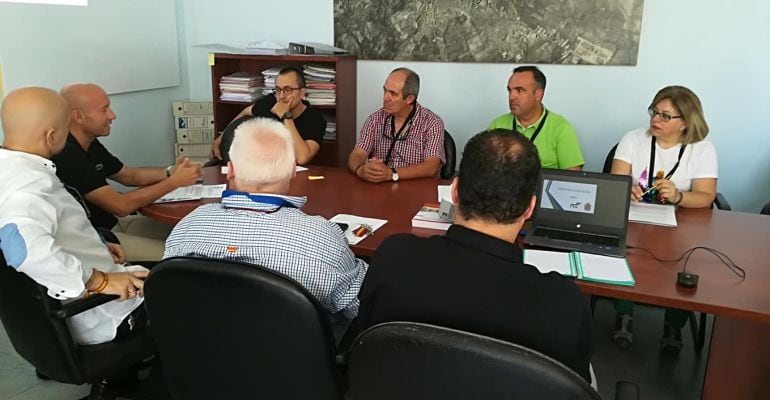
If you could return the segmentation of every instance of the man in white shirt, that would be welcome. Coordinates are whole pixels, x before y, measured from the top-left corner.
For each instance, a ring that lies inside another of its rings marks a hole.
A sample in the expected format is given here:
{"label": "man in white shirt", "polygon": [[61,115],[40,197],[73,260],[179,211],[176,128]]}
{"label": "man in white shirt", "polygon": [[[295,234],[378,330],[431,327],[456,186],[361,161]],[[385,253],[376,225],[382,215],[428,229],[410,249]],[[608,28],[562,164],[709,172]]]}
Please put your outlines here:
{"label": "man in white shirt", "polygon": [[9,266],[29,276],[38,283],[46,287],[50,296],[63,301],[80,298],[90,293],[117,294],[120,299],[83,312],[67,320],[75,342],[82,344],[98,344],[114,339],[119,326],[128,322],[131,313],[142,304],[141,290],[147,270],[140,266],[125,267],[116,263],[123,262],[123,252],[119,245],[105,245],[91,225],[83,208],[65,188],[56,175],[56,167],[49,159],[64,147],[67,137],[70,109],[65,99],[50,89],[30,87],[16,90],[7,95],[0,109],[4,138],[0,152],[0,226],[0,247]]}

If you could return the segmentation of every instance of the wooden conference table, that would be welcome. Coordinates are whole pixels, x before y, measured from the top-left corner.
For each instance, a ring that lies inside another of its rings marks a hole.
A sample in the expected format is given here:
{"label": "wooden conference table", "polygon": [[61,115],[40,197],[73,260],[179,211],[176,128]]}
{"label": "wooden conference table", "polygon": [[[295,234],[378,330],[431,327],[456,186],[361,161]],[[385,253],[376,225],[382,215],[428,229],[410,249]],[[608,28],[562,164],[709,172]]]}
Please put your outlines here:
{"label": "wooden conference table", "polygon": [[[638,250],[628,250],[627,259],[637,284],[631,287],[576,281],[585,293],[714,314],[714,323],[702,399],[770,399],[770,384],[766,381],[770,374],[770,248],[770,216],[705,209],[678,209],[678,228],[672,228],[630,223],[627,244],[648,249],[661,259],[678,258],[685,250],[697,246],[707,246],[723,252],[746,271],[746,279],[742,281],[710,254],[695,252],[688,264],[688,270],[701,275],[697,289],[683,289],[676,285],[676,275],[683,265],[658,263],[650,255]],[[374,184],[362,181],[344,169],[311,166],[309,171],[298,173],[291,186],[290,195],[308,195],[307,204],[303,209],[306,213],[330,218],[337,214],[350,214],[389,220],[386,225],[351,249],[358,255],[371,256],[385,237],[396,233],[411,232],[424,237],[443,232],[411,228],[411,217],[427,202],[436,202],[438,180],[430,179]],[[159,204],[144,207],[141,212],[150,218],[174,224],[202,203],[219,201],[212,200]],[[204,184],[223,183],[225,179],[218,168],[205,168]],[[308,175],[325,176],[323,180],[307,180]]]}

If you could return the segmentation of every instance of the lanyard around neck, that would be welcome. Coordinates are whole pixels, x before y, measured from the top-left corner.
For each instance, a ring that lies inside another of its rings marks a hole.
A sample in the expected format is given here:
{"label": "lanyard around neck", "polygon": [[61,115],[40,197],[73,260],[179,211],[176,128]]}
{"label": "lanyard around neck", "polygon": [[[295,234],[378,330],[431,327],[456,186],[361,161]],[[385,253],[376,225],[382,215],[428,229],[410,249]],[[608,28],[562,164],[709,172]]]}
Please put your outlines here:
{"label": "lanyard around neck", "polygon": [[[392,135],[390,136],[391,142],[389,149],[384,160],[384,164],[387,165],[389,164],[396,142],[400,140],[404,140],[410,134],[412,121],[415,115],[417,107],[417,104],[415,103],[413,108],[404,123],[396,133],[395,126],[395,116],[391,116],[390,124]],[[383,126],[383,136],[385,136],[384,133],[385,127],[387,124],[387,116]],[[407,129],[405,136],[401,137],[402,133],[407,126],[409,126],[409,129]]]}
{"label": "lanyard around neck", "polygon": [[[654,166],[656,155],[656,137],[653,136],[651,140],[650,155],[650,160],[648,168],[648,185],[652,186],[653,180]],[[675,164],[671,170],[665,175],[663,179],[670,179],[679,167],[681,159],[686,148],[686,144],[682,144],[679,151],[677,160]]]}
{"label": "lanyard around neck", "polygon": [[[544,114],[541,120],[532,136],[530,137],[530,141],[533,143],[543,127],[548,115],[548,110],[544,108]],[[513,130],[518,132],[518,129],[516,129],[517,123],[516,119],[514,116],[513,126]]]}

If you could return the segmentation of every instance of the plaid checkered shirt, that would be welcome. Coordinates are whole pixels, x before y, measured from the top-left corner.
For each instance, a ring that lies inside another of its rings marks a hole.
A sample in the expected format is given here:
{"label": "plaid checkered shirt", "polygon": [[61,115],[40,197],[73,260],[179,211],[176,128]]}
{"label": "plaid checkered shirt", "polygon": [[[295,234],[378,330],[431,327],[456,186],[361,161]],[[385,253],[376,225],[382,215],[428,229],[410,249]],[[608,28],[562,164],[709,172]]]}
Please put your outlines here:
{"label": "plaid checkered shirt", "polygon": [[[422,163],[428,157],[439,157],[443,165],[445,161],[443,145],[444,133],[444,124],[441,118],[427,108],[415,103],[416,110],[412,119],[397,138],[387,165],[392,168],[399,168]],[[381,108],[366,119],[356,146],[365,151],[371,157],[376,157],[384,161],[386,157],[397,132],[393,132],[392,125],[392,116],[388,114]]]}
{"label": "plaid checkered shirt", "polygon": [[356,317],[359,305],[358,293],[368,268],[365,262],[356,258],[349,247],[342,231],[338,226],[319,216],[310,216],[299,210],[306,202],[306,197],[298,197],[225,191],[221,203],[203,205],[189,214],[176,225],[166,242],[164,258],[179,256],[205,257],[257,264],[293,278],[310,292],[331,313],[342,312],[348,318]]}

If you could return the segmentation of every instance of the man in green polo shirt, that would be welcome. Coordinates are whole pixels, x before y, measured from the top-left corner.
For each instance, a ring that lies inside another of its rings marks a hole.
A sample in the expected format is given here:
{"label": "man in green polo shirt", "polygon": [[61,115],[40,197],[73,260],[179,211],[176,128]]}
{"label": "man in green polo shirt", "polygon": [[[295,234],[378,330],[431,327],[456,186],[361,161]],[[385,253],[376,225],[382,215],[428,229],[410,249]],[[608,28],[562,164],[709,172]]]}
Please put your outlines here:
{"label": "man in green polo shirt", "polygon": [[532,141],[538,150],[542,167],[547,168],[581,170],[585,163],[575,131],[565,118],[545,108],[542,104],[546,82],[546,76],[535,66],[522,66],[515,68],[508,82],[507,87],[510,112],[495,119],[490,124],[488,129],[495,129],[499,128],[516,130]]}

